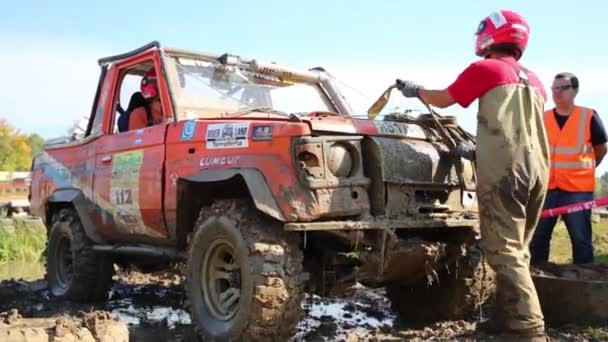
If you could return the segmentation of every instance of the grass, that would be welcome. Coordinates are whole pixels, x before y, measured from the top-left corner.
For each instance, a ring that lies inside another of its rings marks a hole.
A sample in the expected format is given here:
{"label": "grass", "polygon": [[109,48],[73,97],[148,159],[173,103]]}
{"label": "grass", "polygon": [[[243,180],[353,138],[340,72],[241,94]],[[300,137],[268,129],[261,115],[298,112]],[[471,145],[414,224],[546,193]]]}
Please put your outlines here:
{"label": "grass", "polygon": [[31,262],[40,262],[43,258],[43,254],[46,242],[46,232],[40,221],[28,219],[16,219],[12,220],[0,220],[0,263],[12,261]]}
{"label": "grass", "polygon": [[[551,242],[550,257],[550,261],[562,264],[572,262],[572,251],[570,239],[565,225],[561,220],[556,226],[554,230]],[[593,223],[593,243],[596,260],[596,262],[608,264],[608,221],[603,221],[598,223]]]}

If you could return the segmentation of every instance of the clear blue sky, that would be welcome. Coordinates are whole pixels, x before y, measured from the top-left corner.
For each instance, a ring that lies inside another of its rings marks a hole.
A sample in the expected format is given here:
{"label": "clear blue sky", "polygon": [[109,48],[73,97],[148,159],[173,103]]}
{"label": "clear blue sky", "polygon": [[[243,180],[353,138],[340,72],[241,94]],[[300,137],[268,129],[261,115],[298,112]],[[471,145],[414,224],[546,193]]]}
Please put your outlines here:
{"label": "clear blue sky", "polygon": [[[24,132],[37,132],[46,137],[61,135],[74,120],[89,112],[98,73],[96,58],[129,50],[153,40],[175,47],[220,53],[230,52],[298,67],[324,66],[342,81],[366,94],[369,105],[395,77],[409,78],[428,87],[446,87],[468,63],[477,59],[473,52],[474,32],[480,20],[494,10],[505,8],[505,1],[298,1],[161,1],[22,1],[5,2],[0,13],[0,73],[3,77],[0,87],[0,117],[6,118]],[[608,6],[598,1],[528,1],[508,1],[508,7],[523,14],[531,25],[531,40],[522,63],[539,74],[547,90],[555,73],[567,70],[578,75],[582,83],[578,103],[596,108],[604,121],[608,121],[608,93],[603,86],[608,75],[605,15]],[[454,107],[441,112],[456,114],[466,129],[474,130],[476,108],[474,104],[466,109]],[[605,161],[600,169],[608,169]],[[547,107],[553,105],[550,98]]]}

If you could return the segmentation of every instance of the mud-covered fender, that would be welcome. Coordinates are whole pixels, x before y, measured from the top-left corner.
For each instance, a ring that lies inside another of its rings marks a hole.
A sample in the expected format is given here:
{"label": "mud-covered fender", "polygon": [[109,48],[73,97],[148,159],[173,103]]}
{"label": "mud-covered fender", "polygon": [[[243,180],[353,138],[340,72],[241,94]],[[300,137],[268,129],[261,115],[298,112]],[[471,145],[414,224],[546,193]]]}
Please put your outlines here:
{"label": "mud-covered fender", "polygon": [[285,222],[285,217],[279,206],[265,178],[259,170],[250,168],[243,168],[241,169],[207,169],[186,177],[181,178],[185,180],[195,182],[217,182],[226,181],[234,177],[238,176],[242,177],[246,184],[250,195],[257,209],[281,221]]}
{"label": "mud-covered fender", "polygon": [[[97,232],[95,226],[87,212],[87,199],[80,189],[71,188],[56,189],[47,199],[47,203],[46,205],[47,209],[54,204],[69,204],[74,207],[83,226],[87,237],[94,242],[100,244],[107,243]],[[50,226],[51,222],[46,222]]]}

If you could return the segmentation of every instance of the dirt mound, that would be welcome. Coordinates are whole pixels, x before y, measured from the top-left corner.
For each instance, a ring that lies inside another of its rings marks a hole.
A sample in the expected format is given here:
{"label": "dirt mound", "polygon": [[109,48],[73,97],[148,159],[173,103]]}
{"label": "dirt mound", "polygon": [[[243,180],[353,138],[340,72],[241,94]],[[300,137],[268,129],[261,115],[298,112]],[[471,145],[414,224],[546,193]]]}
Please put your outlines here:
{"label": "dirt mound", "polygon": [[114,280],[135,285],[147,285],[154,284],[164,286],[180,286],[184,279],[182,273],[184,265],[183,263],[176,263],[171,265],[165,270],[160,270],[160,271],[144,273],[139,271],[136,267],[130,267],[126,269],[121,268],[114,274]]}
{"label": "dirt mound", "polygon": [[129,341],[129,332],[126,325],[118,320],[112,318],[108,312],[98,311],[85,313],[81,312],[78,316],[63,316],[51,318],[23,318],[16,309],[8,312],[0,313],[0,341],[13,342],[19,342],[23,341],[34,342],[43,341],[47,342],[60,341],[64,342],[71,341],[109,341],[116,342]]}

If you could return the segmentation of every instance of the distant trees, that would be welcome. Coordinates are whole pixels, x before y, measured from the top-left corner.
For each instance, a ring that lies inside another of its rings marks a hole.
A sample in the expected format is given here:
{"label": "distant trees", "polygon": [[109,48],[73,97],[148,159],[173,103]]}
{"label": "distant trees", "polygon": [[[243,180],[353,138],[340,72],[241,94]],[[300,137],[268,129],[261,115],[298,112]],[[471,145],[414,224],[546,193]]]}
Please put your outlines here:
{"label": "distant trees", "polygon": [[5,119],[0,119],[0,171],[29,171],[31,166],[31,161],[34,156],[41,151],[44,144],[44,138],[37,134],[26,135],[22,133],[10,124]]}

